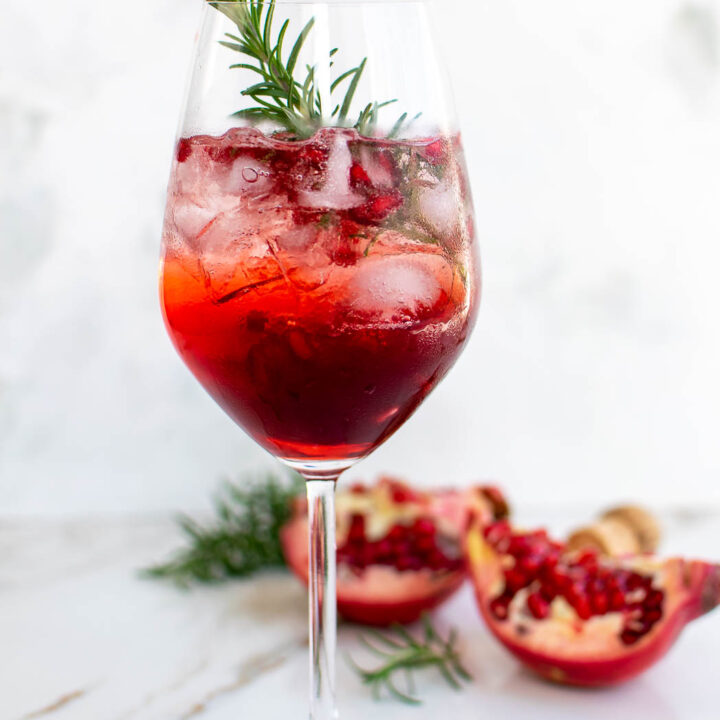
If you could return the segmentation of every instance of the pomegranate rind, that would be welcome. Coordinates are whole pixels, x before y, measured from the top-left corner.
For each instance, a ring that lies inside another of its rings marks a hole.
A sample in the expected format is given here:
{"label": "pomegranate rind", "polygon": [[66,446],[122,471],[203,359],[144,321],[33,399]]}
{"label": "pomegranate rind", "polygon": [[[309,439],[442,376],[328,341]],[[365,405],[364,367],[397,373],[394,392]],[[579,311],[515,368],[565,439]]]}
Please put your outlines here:
{"label": "pomegranate rind", "polygon": [[466,535],[465,547],[469,570],[481,615],[496,638],[521,662],[546,679],[563,684],[586,686],[607,686],[627,681],[648,669],[667,653],[687,623],[720,604],[720,566],[700,561],[688,561],[677,557],[663,561],[649,556],[630,557],[616,561],[624,567],[652,574],[665,592],[666,602],[662,619],[634,645],[625,645],[620,641],[619,632],[622,620],[618,613],[614,613],[581,621],[568,606],[568,617],[537,620],[527,615],[513,612],[508,620],[499,620],[490,613],[489,602],[504,588],[502,558],[484,539],[481,524],[475,522]]}
{"label": "pomegranate rind", "polygon": [[[390,567],[376,565],[367,567],[358,575],[341,564],[338,568],[337,589],[337,602],[338,612],[347,619],[361,624],[383,626],[395,623],[407,624],[418,620],[423,612],[437,607],[459,589],[466,578],[466,570],[441,572],[424,569],[416,571],[409,570],[400,572]],[[281,539],[284,555],[289,568],[304,584],[308,585],[308,523],[305,517],[299,516],[292,519],[281,531]]]}

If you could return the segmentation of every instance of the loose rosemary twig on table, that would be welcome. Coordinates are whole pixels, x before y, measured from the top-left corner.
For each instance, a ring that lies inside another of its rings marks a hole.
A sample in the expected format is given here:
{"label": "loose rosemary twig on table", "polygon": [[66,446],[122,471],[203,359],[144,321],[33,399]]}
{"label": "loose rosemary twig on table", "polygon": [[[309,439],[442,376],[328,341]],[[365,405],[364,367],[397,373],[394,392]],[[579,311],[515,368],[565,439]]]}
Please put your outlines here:
{"label": "loose rosemary twig on table", "polygon": [[296,477],[290,482],[283,482],[273,475],[236,484],[227,482],[215,502],[215,520],[205,526],[186,516],[179,517],[179,524],[188,541],[188,546],[180,550],[166,562],[144,570],[144,576],[171,580],[179,586],[187,587],[194,582],[216,582],[232,577],[246,577],[262,569],[285,566],[279,536],[281,528],[291,515],[291,500],[303,491],[303,481]]}
{"label": "loose rosemary twig on table", "polygon": [[[373,631],[360,636],[360,640],[367,649],[382,659],[382,665],[372,670],[364,670],[349,657],[349,662],[364,684],[370,687],[375,699],[379,699],[383,687],[388,690],[391,696],[405,703],[417,705],[422,703],[416,696],[412,671],[429,667],[436,667],[450,686],[456,689],[461,689],[461,682],[473,679],[462,665],[456,646],[457,632],[454,628],[446,640],[441,637],[433,626],[429,618],[426,614],[423,618],[423,636],[419,641],[401,625],[395,625],[389,633]],[[396,683],[395,674],[401,671],[405,672],[407,691],[401,691]]]}

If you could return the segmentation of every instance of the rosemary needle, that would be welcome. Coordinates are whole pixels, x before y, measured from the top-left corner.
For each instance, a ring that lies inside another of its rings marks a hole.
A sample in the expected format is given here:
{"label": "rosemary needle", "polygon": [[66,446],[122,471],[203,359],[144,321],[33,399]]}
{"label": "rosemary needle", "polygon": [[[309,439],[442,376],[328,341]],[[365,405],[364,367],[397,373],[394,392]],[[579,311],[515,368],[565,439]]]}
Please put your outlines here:
{"label": "rosemary needle", "polygon": [[296,476],[291,482],[283,482],[275,475],[270,475],[237,483],[226,482],[215,500],[215,517],[212,522],[202,524],[186,516],[179,517],[179,525],[187,539],[187,545],[179,550],[167,561],[144,570],[144,576],[169,580],[185,588],[195,582],[208,583],[235,577],[246,577],[263,569],[285,565],[280,542],[280,529],[291,515],[291,499],[303,492],[303,481]]}
{"label": "rosemary needle", "polygon": [[[330,85],[330,98],[322,98],[316,76],[317,66],[306,65],[301,69],[299,60],[306,41],[314,27],[315,19],[311,18],[302,29],[286,57],[287,46],[286,37],[290,23],[289,18],[283,21],[278,32],[274,27],[276,0],[235,0],[235,2],[209,2],[212,6],[231,20],[237,26],[237,34],[227,32],[220,44],[242,56],[244,61],[230,65],[230,69],[241,69],[255,74],[255,82],[240,93],[256,103],[238,111],[233,116],[257,122],[267,121],[301,138],[309,137],[321,126],[355,127],[361,135],[371,136],[375,133],[379,110],[398,101],[367,102],[354,122],[348,116],[368,60],[364,57],[358,65],[337,75]],[[405,112],[392,127],[391,136],[396,136],[403,126],[410,123]],[[327,61],[330,69],[334,68],[338,47],[330,51]],[[334,93],[341,89],[345,90],[339,102],[334,99]]]}
{"label": "rosemary needle", "polygon": [[[456,647],[457,639],[457,631],[453,629],[447,639],[443,639],[434,627],[428,615],[423,615],[423,635],[419,640],[401,625],[394,625],[390,632],[369,631],[359,637],[360,642],[373,654],[380,658],[380,664],[374,669],[363,669],[349,656],[348,661],[365,685],[369,686],[375,699],[380,699],[384,688],[394,698],[404,703],[414,705],[422,704],[416,693],[412,671],[435,666],[448,684],[455,689],[462,689],[462,681],[468,681],[472,678],[462,664]],[[405,676],[405,690],[399,687],[396,676],[401,673]]]}

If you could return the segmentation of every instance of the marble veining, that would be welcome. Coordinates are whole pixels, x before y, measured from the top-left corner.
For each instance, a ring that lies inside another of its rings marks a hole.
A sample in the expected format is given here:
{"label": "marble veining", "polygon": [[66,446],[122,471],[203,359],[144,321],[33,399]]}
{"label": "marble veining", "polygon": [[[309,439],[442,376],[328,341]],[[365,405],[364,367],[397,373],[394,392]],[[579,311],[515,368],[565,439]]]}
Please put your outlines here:
{"label": "marble veining", "polygon": [[[305,593],[295,579],[284,573],[270,573],[248,581],[182,591],[163,583],[140,579],[137,570],[164,556],[179,540],[172,523],[150,519],[28,520],[0,519],[0,675],[2,686],[1,718],[9,720],[213,720],[278,719],[305,715],[307,673]],[[339,635],[338,681],[341,718],[351,720],[368,717],[422,720],[448,715],[463,720],[481,717],[511,717],[515,720],[599,720],[611,714],[643,720],[712,720],[717,699],[713,665],[704,661],[720,643],[720,615],[711,615],[690,626],[669,657],[635,682],[610,690],[588,693],[548,685],[529,675],[492,640],[478,618],[470,588],[466,588],[435,616],[442,631],[452,625],[461,627],[461,652],[474,680],[461,692],[454,692],[430,672],[420,674],[418,685],[424,704],[412,709],[387,700],[375,704],[348,666],[347,655],[361,664],[372,663],[357,639],[358,629],[341,624]],[[666,551],[704,557],[720,557],[720,517],[704,508],[689,507],[663,515]],[[519,508],[518,522],[530,527],[543,520],[559,533],[573,524],[567,518],[586,518],[590,514],[583,508],[556,510]]]}

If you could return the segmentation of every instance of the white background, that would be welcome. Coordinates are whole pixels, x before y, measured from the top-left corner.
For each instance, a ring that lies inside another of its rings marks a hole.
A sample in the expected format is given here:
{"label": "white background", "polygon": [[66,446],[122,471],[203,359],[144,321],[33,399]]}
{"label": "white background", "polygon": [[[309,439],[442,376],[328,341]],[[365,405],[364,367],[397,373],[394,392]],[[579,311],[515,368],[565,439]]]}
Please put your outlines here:
{"label": "white background", "polygon": [[[720,504],[720,3],[715,0],[455,0],[439,3],[441,37],[452,71],[478,212],[485,276],[483,305],[472,343],[450,376],[399,434],[351,474],[366,477],[387,469],[426,484],[463,483],[492,476],[525,504],[603,502],[631,496],[659,505]],[[271,463],[213,404],[177,359],[162,326],[156,294],[157,258],[166,179],[200,0],[63,1],[50,3],[4,3],[0,16],[0,512],[31,514],[156,511],[203,506],[218,478]]]}

